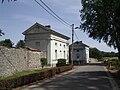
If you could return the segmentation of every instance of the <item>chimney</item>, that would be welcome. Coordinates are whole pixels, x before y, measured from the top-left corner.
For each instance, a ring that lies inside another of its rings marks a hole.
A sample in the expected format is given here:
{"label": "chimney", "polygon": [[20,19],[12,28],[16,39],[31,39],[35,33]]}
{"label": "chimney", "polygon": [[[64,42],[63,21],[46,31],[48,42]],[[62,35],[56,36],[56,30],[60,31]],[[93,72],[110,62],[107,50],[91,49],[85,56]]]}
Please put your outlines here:
{"label": "chimney", "polygon": [[49,25],[44,26],[50,29],[52,27]]}

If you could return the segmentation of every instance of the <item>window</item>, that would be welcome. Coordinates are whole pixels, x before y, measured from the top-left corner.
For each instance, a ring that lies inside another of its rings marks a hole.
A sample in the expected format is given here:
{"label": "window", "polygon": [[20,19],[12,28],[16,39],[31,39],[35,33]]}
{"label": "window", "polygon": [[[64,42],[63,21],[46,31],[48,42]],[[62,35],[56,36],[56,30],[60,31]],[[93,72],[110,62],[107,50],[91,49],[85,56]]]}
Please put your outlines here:
{"label": "window", "polygon": [[77,59],[79,59],[79,56],[77,56]]}
{"label": "window", "polygon": [[57,46],[57,43],[54,44]]}
{"label": "window", "polygon": [[55,59],[57,59],[57,50],[55,50]]}
{"label": "window", "polygon": [[78,42],[77,40],[76,44],[80,43]]}
{"label": "window", "polygon": [[60,56],[62,56],[62,51],[60,49]]}
{"label": "window", "polygon": [[65,50],[64,52],[64,60],[65,58]]}
{"label": "window", "polygon": [[67,43],[67,46],[69,46],[69,43]]}

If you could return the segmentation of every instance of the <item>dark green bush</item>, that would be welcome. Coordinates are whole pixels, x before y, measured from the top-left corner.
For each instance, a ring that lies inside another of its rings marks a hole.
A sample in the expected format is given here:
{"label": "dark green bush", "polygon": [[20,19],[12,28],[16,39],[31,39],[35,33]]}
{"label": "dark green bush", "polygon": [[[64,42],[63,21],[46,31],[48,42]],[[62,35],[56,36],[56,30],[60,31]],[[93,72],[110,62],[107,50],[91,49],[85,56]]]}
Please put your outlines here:
{"label": "dark green bush", "polygon": [[56,65],[58,67],[67,65],[66,64],[66,59],[58,59],[58,61]]}
{"label": "dark green bush", "polygon": [[47,59],[45,58],[41,58],[41,62],[42,68],[43,70],[43,67],[47,65]]}
{"label": "dark green bush", "polygon": [[120,67],[120,60],[116,59],[109,59],[107,63],[108,68],[111,69],[112,66],[112,70],[114,67],[115,69],[119,69]]}
{"label": "dark green bush", "polygon": [[115,68],[120,68],[120,60],[116,59],[114,59],[113,65],[117,67]]}

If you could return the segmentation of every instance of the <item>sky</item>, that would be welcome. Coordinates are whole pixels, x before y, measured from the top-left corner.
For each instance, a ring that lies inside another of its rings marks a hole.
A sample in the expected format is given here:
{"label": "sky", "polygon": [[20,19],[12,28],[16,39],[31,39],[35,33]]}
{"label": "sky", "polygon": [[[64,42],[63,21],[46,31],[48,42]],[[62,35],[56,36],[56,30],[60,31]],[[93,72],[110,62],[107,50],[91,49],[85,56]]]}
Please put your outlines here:
{"label": "sky", "polygon": [[[29,28],[31,26],[37,22],[45,26],[46,25],[51,25],[51,27],[53,30],[65,35],[71,38],[72,37],[72,32],[71,28],[68,27],[61,23],[49,14],[42,8],[33,0],[18,0],[15,2],[7,2],[7,0],[3,3],[4,4],[0,3],[0,29],[6,34],[2,36],[1,35],[0,40],[9,39],[14,43],[14,45],[20,40],[24,40],[24,35],[22,35],[22,31],[23,32]],[[73,24],[76,26],[74,27],[79,27],[81,21],[80,16],[80,14],[79,9],[80,11],[82,7],[81,2],[81,0],[43,0],[51,9],[65,21],[71,25]],[[75,34],[76,32],[77,38],[75,35],[75,41],[81,41],[91,47],[95,47],[102,51],[111,52],[116,52],[118,51],[113,48],[111,46],[111,48],[109,47],[104,43],[103,42],[99,43],[99,42],[88,37],[88,36],[86,33],[79,29],[75,29]],[[70,40],[70,45],[71,43],[71,39]],[[38,2],[40,1],[38,0],[37,0]]]}

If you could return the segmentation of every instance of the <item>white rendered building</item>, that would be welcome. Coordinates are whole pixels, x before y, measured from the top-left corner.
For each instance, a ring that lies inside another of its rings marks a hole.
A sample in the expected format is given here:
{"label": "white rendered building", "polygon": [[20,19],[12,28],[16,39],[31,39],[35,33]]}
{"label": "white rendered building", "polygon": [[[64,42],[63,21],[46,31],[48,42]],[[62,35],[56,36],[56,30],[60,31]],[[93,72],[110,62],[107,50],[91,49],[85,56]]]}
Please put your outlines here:
{"label": "white rendered building", "polygon": [[25,43],[26,47],[34,48],[40,50],[38,51],[46,52],[47,56],[48,64],[52,66],[55,66],[57,62],[57,59],[63,58],[61,59],[66,59],[67,64],[69,61],[69,40],[70,38],[64,35],[52,30],[50,27],[51,26],[44,26],[38,23],[35,23],[34,25],[29,28],[25,31],[23,33],[25,36]]}
{"label": "white rendered building", "polygon": [[[83,43],[81,42],[83,41],[76,41],[74,44],[72,56],[73,60],[73,63],[76,65],[82,64],[89,63],[89,46]],[[72,44],[71,46],[70,44],[70,52],[71,50]],[[71,56],[71,55],[70,54],[70,56]]]}

